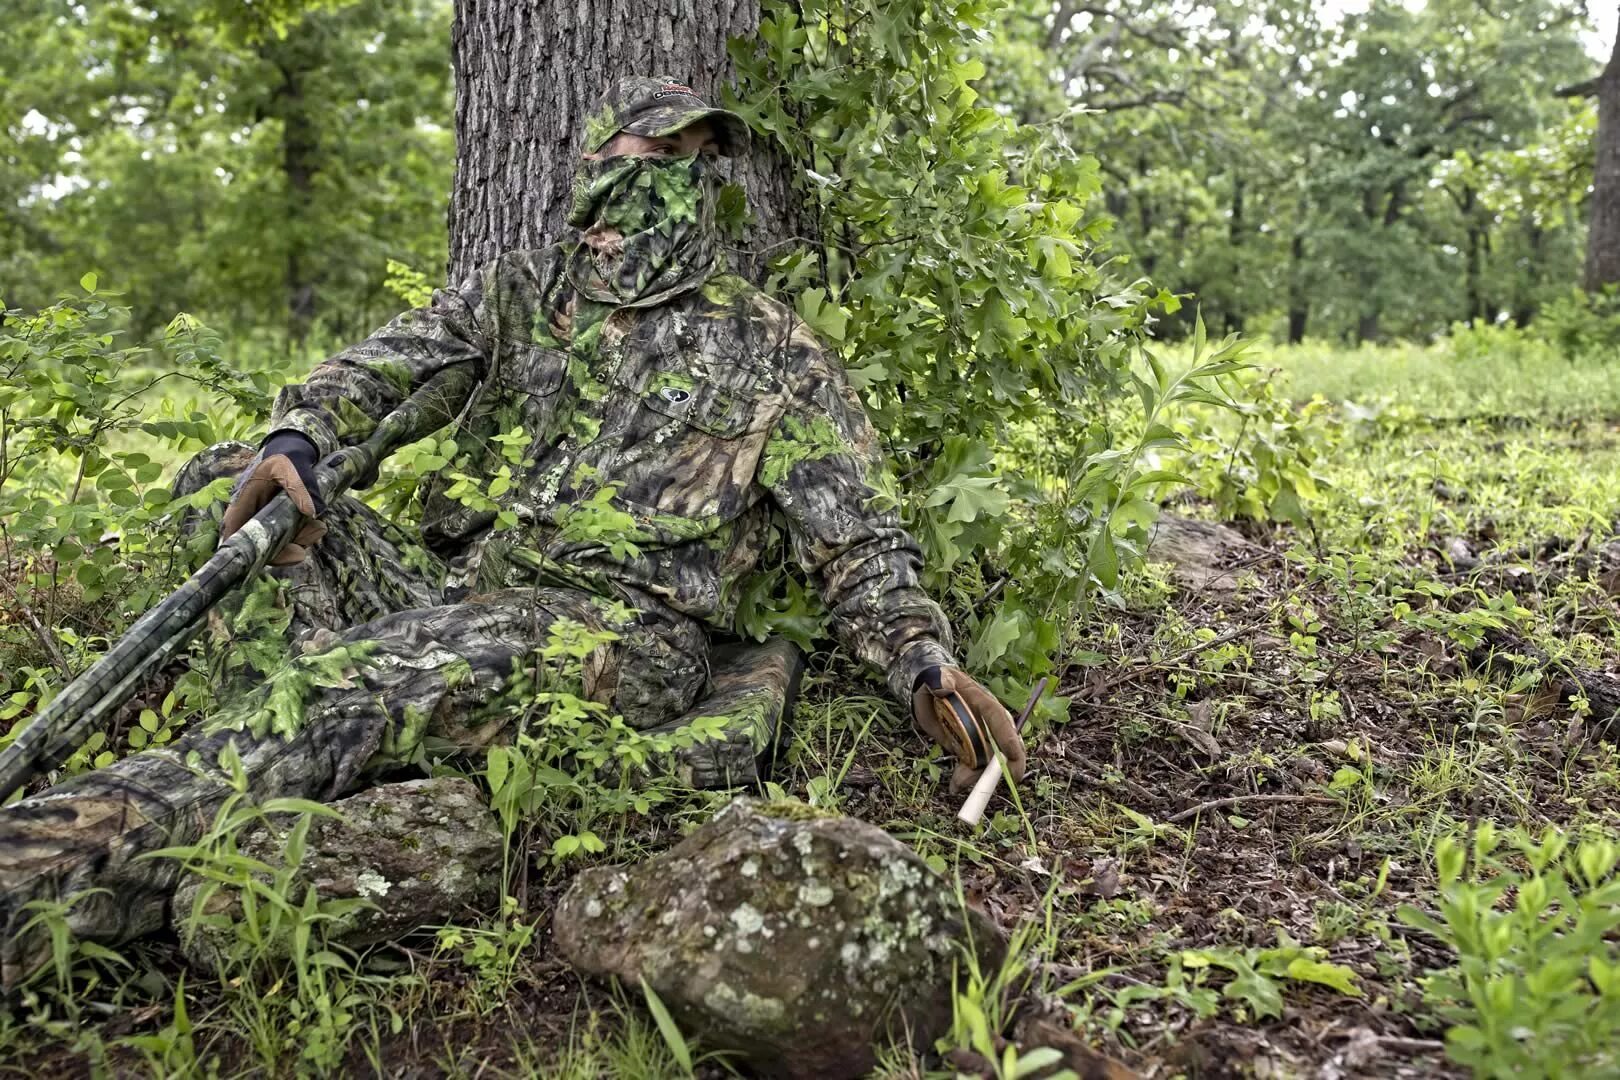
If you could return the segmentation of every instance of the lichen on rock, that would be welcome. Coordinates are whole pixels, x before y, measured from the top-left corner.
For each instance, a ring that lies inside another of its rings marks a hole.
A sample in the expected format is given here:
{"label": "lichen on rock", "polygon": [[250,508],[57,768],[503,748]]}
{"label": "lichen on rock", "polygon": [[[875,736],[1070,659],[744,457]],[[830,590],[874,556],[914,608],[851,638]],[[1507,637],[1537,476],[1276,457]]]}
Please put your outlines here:
{"label": "lichen on rock", "polygon": [[976,950],[982,964],[998,964],[1005,945],[988,918],[961,905],[955,890],[915,853],[873,825],[815,808],[738,799],[675,848],[634,867],[589,869],[579,876],[560,903],[553,925],[557,945],[575,966],[588,973],[621,978],[634,985],[644,977],[684,1027],[711,1048],[735,1051],[761,1072],[792,1077],[855,1076],[872,1069],[880,1046],[897,1040],[925,1046],[950,1026],[952,969],[962,947]]}

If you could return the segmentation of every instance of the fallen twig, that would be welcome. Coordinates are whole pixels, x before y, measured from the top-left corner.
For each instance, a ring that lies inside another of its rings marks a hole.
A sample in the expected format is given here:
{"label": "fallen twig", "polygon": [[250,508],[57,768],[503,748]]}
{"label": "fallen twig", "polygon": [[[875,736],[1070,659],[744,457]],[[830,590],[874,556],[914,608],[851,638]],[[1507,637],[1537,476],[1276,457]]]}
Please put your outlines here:
{"label": "fallen twig", "polygon": [[1379,1035],[1374,1037],[1380,1046],[1386,1049],[1416,1053],[1444,1053],[1445,1043],[1439,1040]]}
{"label": "fallen twig", "polygon": [[1209,811],[1248,802],[1331,804],[1340,804],[1341,800],[1327,796],[1279,794],[1250,794],[1222,798],[1209,801],[1179,812],[1166,819],[1167,823],[1176,823]]}
{"label": "fallen twig", "polygon": [[18,609],[26,622],[30,625],[41,645],[64,678],[71,680],[73,676],[73,671],[54,638],[27,605],[21,605]]}

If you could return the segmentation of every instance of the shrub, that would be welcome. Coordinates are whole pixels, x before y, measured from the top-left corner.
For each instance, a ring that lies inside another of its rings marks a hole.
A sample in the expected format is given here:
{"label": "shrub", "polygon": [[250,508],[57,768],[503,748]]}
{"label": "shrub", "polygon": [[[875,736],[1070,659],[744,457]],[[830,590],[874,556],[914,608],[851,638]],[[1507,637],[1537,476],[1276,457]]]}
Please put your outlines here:
{"label": "shrub", "polygon": [[1549,1077],[1614,1074],[1620,1067],[1620,1051],[1613,1034],[1620,1029],[1620,948],[1610,936],[1620,924],[1620,845],[1600,834],[1576,838],[1551,826],[1538,839],[1518,830],[1503,837],[1490,822],[1481,822],[1468,843],[1454,837],[1438,840],[1433,855],[1441,889],[1437,916],[1408,905],[1400,910],[1401,920],[1440,939],[1456,953],[1457,964],[1425,979],[1426,998],[1450,1026],[1445,1038],[1449,1057],[1487,1077]]}

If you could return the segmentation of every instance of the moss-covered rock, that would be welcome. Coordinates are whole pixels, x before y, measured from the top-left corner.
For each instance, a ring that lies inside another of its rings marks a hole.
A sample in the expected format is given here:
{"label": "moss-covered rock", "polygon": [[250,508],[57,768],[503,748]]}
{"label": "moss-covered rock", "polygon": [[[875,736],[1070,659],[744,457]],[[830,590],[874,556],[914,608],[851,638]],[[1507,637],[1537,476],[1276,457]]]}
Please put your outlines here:
{"label": "moss-covered rock", "polygon": [[847,817],[784,812],[784,807],[738,799],[674,849],[631,868],[602,868],[581,873],[564,897],[553,921],[557,945],[576,967],[590,974],[621,977],[634,986],[644,977],[687,1030],[712,1048],[737,1051],[762,1072],[794,1077],[855,1077],[873,1068],[877,1047],[892,1040],[928,1046],[950,1024],[952,970],[961,946],[976,949],[986,964],[998,963],[1005,944],[986,917],[961,905],[951,884],[929,869],[916,853],[872,825]]}
{"label": "moss-covered rock", "polygon": [[[341,817],[317,817],[311,824],[297,881],[325,899],[362,899],[371,903],[339,920],[330,932],[347,945],[360,946],[388,940],[417,928],[492,909],[498,899],[503,843],[497,821],[474,784],[456,776],[380,785],[331,804]],[[240,912],[240,897],[232,890],[219,890],[206,902],[205,915],[226,915],[191,938],[186,948],[188,961],[210,972],[233,932],[228,920]],[[283,832],[258,825],[237,838],[242,853],[276,867],[283,863],[285,845]],[[170,910],[178,926],[191,912],[202,881],[188,878],[177,891]]]}

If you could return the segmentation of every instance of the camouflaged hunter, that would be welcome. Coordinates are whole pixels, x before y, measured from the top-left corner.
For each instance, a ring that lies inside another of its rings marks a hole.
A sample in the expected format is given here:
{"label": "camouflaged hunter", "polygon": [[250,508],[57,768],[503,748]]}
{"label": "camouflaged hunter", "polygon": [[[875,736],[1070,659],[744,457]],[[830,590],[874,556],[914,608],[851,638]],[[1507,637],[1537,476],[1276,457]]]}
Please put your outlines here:
{"label": "camouflaged hunter", "polygon": [[[141,852],[195,838],[229,791],[219,754],[232,746],[256,795],[334,798],[385,764],[418,759],[425,748],[477,749],[502,736],[487,707],[561,618],[619,636],[587,657],[581,690],[645,729],[681,716],[707,689],[709,631],[731,629],[743,578],[759,566],[773,517],[785,524],[794,556],[824,596],[840,640],[916,710],[923,727],[958,754],[957,786],[970,781],[989,751],[955,746],[931,710],[936,696],[955,693],[976,712],[1019,776],[1024,753],[1004,708],[953,664],[947,620],[918,586],[920,551],[891,512],[875,507],[875,473],[883,467],[873,430],[842,369],[791,310],[721,268],[712,216],[720,181],[712,153],[684,151],[696,131],[716,150],[734,152],[747,141],[743,123],[666,78],[620,80],[588,125],[566,238],[543,250],[510,252],[281,391],[265,448],[227,445],[203,453],[182,473],[177,492],[240,471],[226,529],[238,526],[278,490],[309,486],[309,464],[363,438],[427,378],[461,365],[476,375],[456,433],[466,472],[491,481],[498,509],[471,509],[440,488],[428,495],[419,536],[408,535],[352,497],[300,507],[319,516],[274,575],[292,616],[293,657],[253,692],[175,743],[75,778],[0,812],[0,914],[16,932],[21,902],[102,887],[76,905],[70,922],[84,935],[113,940],[158,927],[176,872],[169,860],[137,860]],[[13,978],[29,958],[17,943],[3,957]],[[520,445],[519,466],[502,454]]]}

